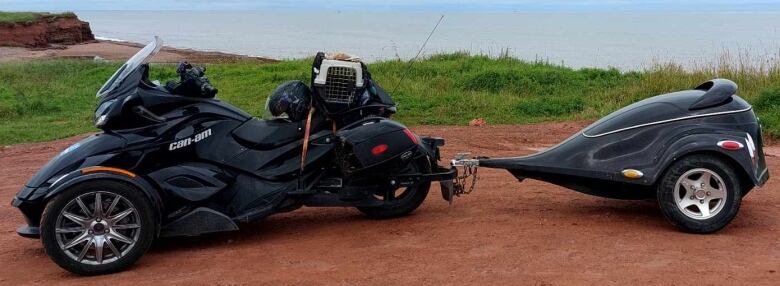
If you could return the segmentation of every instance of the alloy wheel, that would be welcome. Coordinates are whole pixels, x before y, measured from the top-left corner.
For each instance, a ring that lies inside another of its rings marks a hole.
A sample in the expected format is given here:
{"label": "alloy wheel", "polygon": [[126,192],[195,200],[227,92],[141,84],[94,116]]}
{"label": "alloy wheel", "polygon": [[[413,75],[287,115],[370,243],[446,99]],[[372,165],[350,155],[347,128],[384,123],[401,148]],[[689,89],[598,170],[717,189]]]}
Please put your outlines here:
{"label": "alloy wheel", "polygon": [[703,220],[711,218],[720,213],[723,209],[728,195],[728,191],[722,178],[715,172],[711,170],[703,168],[695,168],[686,172],[677,180],[674,193],[677,206],[687,217],[698,220]]}
{"label": "alloy wheel", "polygon": [[57,217],[55,228],[55,237],[60,248],[69,258],[80,263],[94,265],[100,265],[113,262],[123,257],[135,246],[141,232],[141,224],[138,212],[131,202],[123,196],[111,192],[97,191],[83,194],[68,202]]}

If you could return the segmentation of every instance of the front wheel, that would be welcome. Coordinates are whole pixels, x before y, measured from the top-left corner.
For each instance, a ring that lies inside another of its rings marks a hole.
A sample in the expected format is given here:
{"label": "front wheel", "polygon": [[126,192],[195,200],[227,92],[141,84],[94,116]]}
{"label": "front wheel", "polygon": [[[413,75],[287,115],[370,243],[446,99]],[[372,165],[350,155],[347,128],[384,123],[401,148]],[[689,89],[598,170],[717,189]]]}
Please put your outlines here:
{"label": "front wheel", "polygon": [[694,155],[682,159],[676,162],[666,171],[659,184],[657,192],[657,197],[662,213],[670,222],[683,231],[693,233],[710,233],[720,230],[733,220],[739,209],[742,197],[742,187],[737,173],[730,165],[716,157],[704,155]]}
{"label": "front wheel", "polygon": [[54,262],[68,271],[82,275],[97,275],[120,271],[130,266],[142,256],[150,247],[155,235],[155,217],[149,200],[140,192],[129,185],[112,181],[90,181],[79,184],[64,191],[51,201],[44,210],[41,225],[41,238],[46,252]]}
{"label": "front wheel", "polygon": [[[422,182],[406,187],[399,188],[388,185],[373,194],[376,199],[384,201],[381,206],[373,207],[358,207],[359,210],[370,218],[379,219],[395,218],[408,215],[418,208],[426,198],[431,184],[428,180],[427,182]],[[426,159],[422,159],[412,163],[401,172],[403,174],[422,173],[426,173],[430,172],[430,162]]]}

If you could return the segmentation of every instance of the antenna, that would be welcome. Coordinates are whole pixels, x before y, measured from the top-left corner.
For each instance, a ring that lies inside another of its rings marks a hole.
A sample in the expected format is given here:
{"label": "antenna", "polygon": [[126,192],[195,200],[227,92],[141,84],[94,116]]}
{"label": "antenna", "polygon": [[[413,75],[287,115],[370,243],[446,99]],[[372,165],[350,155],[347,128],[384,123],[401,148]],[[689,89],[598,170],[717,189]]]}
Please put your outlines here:
{"label": "antenna", "polygon": [[401,78],[393,89],[391,93],[392,94],[394,94],[397,89],[398,89],[405,78],[407,73],[408,73],[416,59],[418,58],[424,49],[430,39],[436,30],[443,19],[445,15],[441,15],[436,24],[431,31],[420,48],[415,56],[411,59],[409,61],[406,68],[401,77]]}

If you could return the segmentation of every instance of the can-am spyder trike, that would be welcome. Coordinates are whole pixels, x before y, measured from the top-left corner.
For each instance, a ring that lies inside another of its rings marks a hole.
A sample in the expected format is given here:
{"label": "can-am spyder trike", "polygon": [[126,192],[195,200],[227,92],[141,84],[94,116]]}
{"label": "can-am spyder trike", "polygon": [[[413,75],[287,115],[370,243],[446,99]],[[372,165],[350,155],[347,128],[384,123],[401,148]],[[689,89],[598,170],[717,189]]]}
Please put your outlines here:
{"label": "can-am spyder trike", "polygon": [[190,236],[238,229],[238,224],[256,221],[272,214],[294,210],[303,206],[328,206],[355,207],[370,218],[390,218],[406,215],[414,211],[425,199],[432,181],[450,182],[456,175],[455,169],[438,167],[440,138],[421,137],[388,117],[397,110],[393,101],[371,77],[365,65],[351,58],[318,54],[312,70],[312,90],[300,81],[287,82],[276,89],[267,102],[267,111],[273,118],[259,119],[215,98],[216,90],[204,75],[204,69],[184,64],[179,66],[180,81],[172,81],[164,86],[149,80],[149,60],[162,48],[162,40],[157,38],[122,65],[98,92],[99,102],[95,114],[95,126],[104,130],[68,147],[42,168],[14,198],[12,204],[21,210],[28,223],[16,231],[24,237],[41,237],[46,253],[59,265],[70,272],[87,275],[115,272],[130,266],[145,253],[158,236]]}

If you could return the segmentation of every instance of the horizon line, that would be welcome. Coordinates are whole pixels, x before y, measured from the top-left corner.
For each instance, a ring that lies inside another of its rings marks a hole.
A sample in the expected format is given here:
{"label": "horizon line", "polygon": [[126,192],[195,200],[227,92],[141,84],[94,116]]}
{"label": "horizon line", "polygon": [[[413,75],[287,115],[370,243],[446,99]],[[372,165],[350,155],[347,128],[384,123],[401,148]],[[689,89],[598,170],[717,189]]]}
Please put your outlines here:
{"label": "horizon line", "polygon": [[673,6],[667,5],[566,5],[544,4],[522,5],[481,5],[477,4],[463,5],[427,5],[423,4],[409,5],[363,5],[359,6],[345,5],[336,8],[325,5],[294,6],[288,5],[217,5],[190,5],[186,8],[178,5],[159,5],[149,9],[142,6],[106,5],[93,5],[89,6],[73,5],[9,5],[0,11],[18,12],[25,11],[46,11],[50,12],[61,11],[286,11],[313,12],[317,11],[332,12],[461,12],[505,12],[509,13],[528,12],[681,12],[689,13],[714,12],[780,12],[780,3],[751,3],[747,4],[725,3],[716,3],[704,5],[687,3]]}

